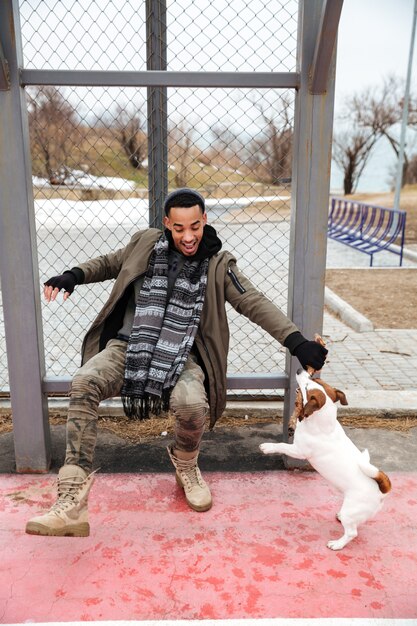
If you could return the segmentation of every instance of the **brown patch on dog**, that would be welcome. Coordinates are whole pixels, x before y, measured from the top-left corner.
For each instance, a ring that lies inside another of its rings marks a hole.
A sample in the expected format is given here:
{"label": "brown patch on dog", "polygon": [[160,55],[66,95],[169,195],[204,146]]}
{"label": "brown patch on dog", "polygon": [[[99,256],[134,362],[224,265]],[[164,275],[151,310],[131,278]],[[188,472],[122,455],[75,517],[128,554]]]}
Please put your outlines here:
{"label": "brown patch on dog", "polygon": [[322,391],[318,389],[307,390],[307,402],[304,407],[303,413],[304,417],[308,417],[318,410],[323,407],[326,401],[326,394]]}
{"label": "brown patch on dog", "polygon": [[382,494],[388,493],[391,489],[392,487],[391,482],[389,478],[383,471],[380,470],[375,478],[375,480],[378,484],[380,490]]}
{"label": "brown patch on dog", "polygon": [[303,400],[301,390],[300,388],[297,388],[293,412],[289,420],[288,427],[288,433],[290,437],[293,437],[296,429],[297,421],[301,421],[304,419],[303,410]]}
{"label": "brown patch on dog", "polygon": [[332,387],[319,378],[315,378],[314,381],[319,384],[323,387],[326,393],[334,403],[338,401],[343,405],[347,405],[348,403],[344,392],[338,389]]}
{"label": "brown patch on dog", "polygon": [[294,407],[294,410],[291,416],[290,421],[294,426],[295,427],[297,420],[302,421],[304,416],[303,415],[303,402],[302,393],[300,388],[299,387],[296,391],[296,395]]}

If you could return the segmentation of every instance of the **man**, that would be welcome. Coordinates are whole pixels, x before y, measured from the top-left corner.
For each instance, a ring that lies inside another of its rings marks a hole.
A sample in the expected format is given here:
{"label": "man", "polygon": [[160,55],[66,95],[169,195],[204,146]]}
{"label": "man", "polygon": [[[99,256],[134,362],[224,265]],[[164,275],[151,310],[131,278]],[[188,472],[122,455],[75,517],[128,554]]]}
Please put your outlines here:
{"label": "man", "polygon": [[73,379],[68,412],[66,458],[58,476],[58,499],[49,512],[29,520],[25,529],[29,534],[87,536],[89,532],[87,501],[93,478],[92,468],[97,429],[97,413],[100,400],[121,395],[127,416],[142,418],[169,407],[175,417],[174,442],[167,450],[176,471],[176,480],[184,490],[187,504],[196,511],[207,511],[212,505],[210,489],[202,477],[197,462],[200,444],[208,414],[211,428],[223,412],[226,402],[226,370],[229,336],[225,305],[226,300],[238,311],[262,327],[299,359],[302,365],[321,369],[328,351],[318,343],[305,339],[294,324],[238,270],[235,257],[228,252],[220,252],[222,245],[214,229],[208,225],[204,198],[196,191],[185,188],[170,193],[164,204],[164,231],[149,229],[136,233],[125,248],[86,262],[47,281],[44,286],[45,299],[50,303],[63,289],[65,301],[72,293],[75,285],[116,279],[110,297],[87,333],[82,346],[82,365]]}

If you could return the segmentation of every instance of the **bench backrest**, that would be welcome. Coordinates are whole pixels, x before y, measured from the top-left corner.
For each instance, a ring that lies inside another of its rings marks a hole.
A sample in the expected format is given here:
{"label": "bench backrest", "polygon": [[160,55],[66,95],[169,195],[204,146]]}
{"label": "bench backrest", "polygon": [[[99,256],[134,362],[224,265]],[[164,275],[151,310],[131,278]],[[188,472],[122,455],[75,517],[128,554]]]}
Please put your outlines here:
{"label": "bench backrest", "polygon": [[406,211],[387,208],[369,204],[354,200],[349,200],[342,198],[333,197],[331,200],[331,206],[328,225],[329,233],[350,233],[359,239],[376,242],[393,243],[398,239],[401,239],[398,243],[402,246],[404,242],[404,238],[406,218]]}

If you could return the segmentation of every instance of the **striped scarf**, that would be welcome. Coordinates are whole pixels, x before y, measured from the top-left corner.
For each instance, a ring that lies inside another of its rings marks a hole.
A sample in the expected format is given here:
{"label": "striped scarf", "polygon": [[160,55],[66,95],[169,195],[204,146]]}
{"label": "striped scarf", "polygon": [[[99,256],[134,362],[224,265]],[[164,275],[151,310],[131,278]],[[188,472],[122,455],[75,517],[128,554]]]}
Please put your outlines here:
{"label": "striped scarf", "polygon": [[144,419],[149,417],[149,412],[159,414],[162,409],[168,409],[170,392],[175,385],[183,369],[194,341],[199,324],[205,295],[209,259],[197,260],[187,259],[175,282],[169,302],[167,302],[169,241],[164,233],[155,245],[144,282],[137,301],[133,325],[127,348],[125,374],[121,395],[125,413],[128,417]]}

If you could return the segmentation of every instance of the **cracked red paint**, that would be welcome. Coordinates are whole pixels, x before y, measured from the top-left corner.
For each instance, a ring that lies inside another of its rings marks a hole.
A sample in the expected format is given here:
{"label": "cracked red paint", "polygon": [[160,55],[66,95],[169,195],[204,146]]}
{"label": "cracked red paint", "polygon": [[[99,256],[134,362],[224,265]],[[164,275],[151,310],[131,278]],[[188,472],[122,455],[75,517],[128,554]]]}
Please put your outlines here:
{"label": "cracked red paint", "polygon": [[417,617],[415,590],[417,586],[417,543],[415,535],[415,502],[409,495],[417,492],[417,475],[396,473],[394,479],[399,488],[390,493],[390,506],[359,529],[359,536],[342,551],[336,553],[326,548],[327,540],[341,531],[334,515],[339,505],[338,496],[318,475],[281,472],[255,474],[207,474],[214,498],[214,507],[206,513],[196,513],[187,508],[182,491],[176,487],[174,475],[98,475],[90,499],[91,537],[79,539],[28,536],[24,532],[25,521],[52,500],[53,476],[0,476],[2,519],[0,538],[2,569],[0,576],[0,614],[4,623],[47,622],[53,618],[59,621],[152,620],[174,615],[176,619],[360,617],[412,619]]}
{"label": "cracked red paint", "polygon": [[326,571],[331,576],[335,578],[343,578],[347,576],[347,573],[331,569]]}

